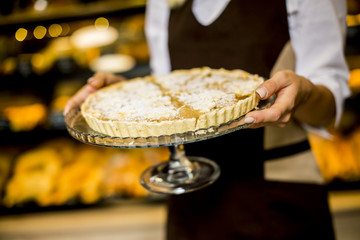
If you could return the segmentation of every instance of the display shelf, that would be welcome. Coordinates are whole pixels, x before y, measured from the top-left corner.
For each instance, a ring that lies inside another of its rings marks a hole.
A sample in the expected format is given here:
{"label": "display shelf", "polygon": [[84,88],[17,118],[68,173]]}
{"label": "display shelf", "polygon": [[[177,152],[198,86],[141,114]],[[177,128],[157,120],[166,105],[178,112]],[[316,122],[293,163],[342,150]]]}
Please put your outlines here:
{"label": "display shelf", "polygon": [[[22,135],[27,135],[31,136],[31,131],[39,132],[39,131],[62,131],[66,132],[64,117],[61,111],[55,111],[51,109],[50,104],[53,100],[54,85],[48,82],[45,88],[42,80],[38,79],[33,81],[32,82],[32,88],[35,88],[36,91],[28,91],[27,94],[39,100],[38,102],[44,104],[47,110],[46,121],[40,125],[35,127],[34,130],[14,132],[11,129],[9,120],[0,115],[0,130],[0,134],[10,134],[14,135],[14,137]],[[73,83],[77,80],[79,87],[85,84],[87,79],[95,73],[88,69],[84,69],[75,73],[74,73],[69,76],[65,75],[54,74],[54,73],[46,75],[45,79],[51,79],[55,83],[59,81],[67,81]],[[125,72],[117,73],[117,75],[120,75],[128,79],[145,76],[150,74],[150,68],[149,63],[145,62],[136,64],[134,68]],[[15,92],[7,95],[17,95],[21,90],[16,87],[23,82],[12,82],[13,87]],[[26,85],[22,85],[24,90],[25,86]],[[0,113],[1,115],[1,105],[0,107]],[[5,92],[0,91],[0,94]]]}
{"label": "display shelf", "polygon": [[41,128],[37,128],[30,131],[17,132],[15,133],[13,132],[8,129],[0,131],[1,138],[0,139],[0,146],[4,147],[9,146],[29,146],[31,147],[39,143],[49,139],[60,137],[68,137],[68,135],[66,131],[65,130],[53,129],[50,131],[47,129]]}
{"label": "display shelf", "polygon": [[69,201],[65,204],[57,206],[40,206],[35,202],[31,201],[9,208],[0,205],[0,216],[12,215],[23,214],[27,214],[43,212],[52,212],[69,211],[85,209],[93,209],[110,206],[114,204],[118,204],[122,205],[127,204],[139,204],[154,205],[161,204],[165,203],[168,198],[167,195],[152,193],[145,197],[131,197],[124,195],[116,195],[98,200],[97,202],[86,204],[82,203],[77,199],[75,198]]}
{"label": "display shelf", "polygon": [[356,26],[351,26],[347,27],[347,32],[346,43],[345,52],[346,56],[356,56],[360,55],[360,25]]}
{"label": "display shelf", "polygon": [[106,1],[99,1],[82,4],[69,4],[58,6],[52,6],[50,5],[47,9],[43,11],[27,10],[23,12],[15,12],[11,14],[3,16],[0,15],[0,27],[7,27],[20,25],[32,23],[40,23],[52,21],[63,21],[67,19],[82,19],[89,18],[95,16],[107,15],[118,12],[123,12],[129,10],[144,9],[146,2],[145,0],[122,0],[120,1],[108,0]]}
{"label": "display shelf", "polygon": [[345,181],[340,179],[336,179],[326,185],[326,188],[330,191],[335,191],[352,190],[359,190],[360,188],[360,179],[355,181]]}

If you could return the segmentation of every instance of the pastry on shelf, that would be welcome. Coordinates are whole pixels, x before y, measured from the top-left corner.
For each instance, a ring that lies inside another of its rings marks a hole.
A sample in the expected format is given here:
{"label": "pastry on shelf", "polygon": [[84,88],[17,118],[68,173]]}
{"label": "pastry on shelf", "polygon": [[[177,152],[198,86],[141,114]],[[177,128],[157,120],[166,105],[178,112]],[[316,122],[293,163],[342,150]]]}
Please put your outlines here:
{"label": "pastry on shelf", "polygon": [[37,97],[30,94],[26,95],[22,95],[16,94],[9,92],[3,92],[0,97],[0,118],[9,122],[9,125],[12,131],[16,132],[23,131],[30,131],[39,126],[43,126],[46,122],[47,114],[47,110],[45,105],[42,100]]}
{"label": "pastry on shelf", "polygon": [[163,161],[167,161],[169,157],[169,151],[167,147],[160,147],[158,148],[135,149],[125,150],[113,150],[109,149],[108,151],[112,153],[105,165],[104,184],[104,192],[105,196],[110,196],[122,194],[133,197],[145,197],[150,193],[142,187],[139,181],[139,178],[144,170],[152,165]]}
{"label": "pastry on shelf", "polygon": [[5,175],[10,176],[4,187],[4,196],[2,204],[9,208],[12,207],[20,206],[29,202],[34,202],[41,206],[58,206],[77,203],[86,204],[91,204],[110,197],[116,196],[139,197],[146,197],[149,193],[140,185],[139,180],[140,175],[144,169],[151,165],[168,159],[169,153],[168,148],[136,149],[118,149],[104,148],[81,144],[67,138],[57,138],[48,141],[33,149],[22,153],[15,161],[14,167],[11,171],[8,166],[9,161],[3,161],[2,155],[0,155],[0,182]]}
{"label": "pastry on shelf", "polygon": [[39,148],[23,153],[17,160],[13,172],[13,176],[6,185],[5,196],[3,201],[5,206],[10,207],[26,202],[35,200],[40,205],[47,205],[50,200],[50,196],[57,181],[57,177],[61,169],[61,157],[55,150],[48,148]]}
{"label": "pastry on shelf", "polygon": [[352,69],[350,72],[349,85],[353,92],[359,93],[360,91],[360,68],[355,68],[357,69]]}
{"label": "pastry on shelf", "polygon": [[102,149],[86,146],[82,146],[77,149],[77,152],[73,159],[68,164],[64,165],[62,170],[58,176],[56,189],[55,187],[53,195],[55,205],[61,205],[72,199],[80,198],[80,201],[84,203],[92,203],[98,201],[102,196],[101,182],[103,177],[103,172],[102,170],[106,160]]}
{"label": "pastry on shelf", "polygon": [[345,182],[360,181],[360,127],[357,127],[352,133],[347,136],[345,136],[338,132],[332,132],[331,138],[324,138],[315,134],[309,134],[309,142],[313,151],[323,178],[324,178],[325,182],[330,183],[335,180],[340,180]]}
{"label": "pastry on shelf", "polygon": [[52,139],[48,140],[40,145],[39,147],[42,148],[49,148],[53,150],[59,155],[61,156],[62,161],[62,165],[65,165],[74,161],[74,159],[79,149],[77,143],[78,142],[73,141],[73,139],[66,137],[59,137]]}
{"label": "pastry on shelf", "polygon": [[39,126],[45,124],[47,117],[47,110],[45,105],[41,103],[30,104],[32,105],[22,106],[10,106],[4,109],[4,114],[9,121],[11,130],[15,132],[24,131],[30,131]]}

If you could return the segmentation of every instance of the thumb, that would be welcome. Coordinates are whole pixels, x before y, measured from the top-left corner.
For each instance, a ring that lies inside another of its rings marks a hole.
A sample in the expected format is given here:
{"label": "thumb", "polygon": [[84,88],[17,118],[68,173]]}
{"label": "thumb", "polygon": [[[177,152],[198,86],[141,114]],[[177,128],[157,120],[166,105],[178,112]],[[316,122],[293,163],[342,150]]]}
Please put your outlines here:
{"label": "thumb", "polygon": [[258,93],[259,98],[263,100],[266,99],[280,91],[283,88],[288,86],[289,84],[289,82],[284,78],[280,76],[282,74],[275,74],[274,76],[266,81],[264,81],[256,90],[257,95]]}

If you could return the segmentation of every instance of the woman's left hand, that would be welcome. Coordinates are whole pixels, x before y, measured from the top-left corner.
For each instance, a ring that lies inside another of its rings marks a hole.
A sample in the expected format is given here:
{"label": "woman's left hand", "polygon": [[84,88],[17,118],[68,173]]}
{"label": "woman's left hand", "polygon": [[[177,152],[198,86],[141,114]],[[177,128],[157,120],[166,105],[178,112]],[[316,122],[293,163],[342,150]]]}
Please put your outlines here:
{"label": "woman's left hand", "polygon": [[246,115],[244,119],[244,123],[252,123],[248,128],[257,128],[269,125],[283,127],[285,127],[292,117],[299,121],[308,124],[316,126],[325,126],[330,125],[335,117],[335,102],[332,94],[325,86],[315,85],[309,80],[296,74],[292,71],[278,71],[273,77],[266,81],[257,88],[256,92],[262,101],[275,94],[277,97],[273,105],[269,108],[264,110],[251,112]]}

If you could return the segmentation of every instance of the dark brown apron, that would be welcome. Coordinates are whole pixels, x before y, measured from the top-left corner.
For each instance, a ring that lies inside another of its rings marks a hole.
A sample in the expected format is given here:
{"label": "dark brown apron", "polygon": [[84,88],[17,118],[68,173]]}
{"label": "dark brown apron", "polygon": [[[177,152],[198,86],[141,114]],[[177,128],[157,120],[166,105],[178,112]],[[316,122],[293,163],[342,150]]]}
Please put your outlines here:
{"label": "dark brown apron", "polygon": [[[216,161],[221,166],[221,177],[212,185],[204,189],[191,193],[178,196],[171,196],[169,200],[169,213],[167,229],[167,238],[171,240],[178,239],[288,239],[308,239],[312,237],[322,239],[334,239],[331,221],[327,203],[327,195],[321,186],[306,184],[268,182],[263,179],[263,163],[264,159],[263,142],[263,128],[254,130],[242,130],[220,137],[185,145],[186,155],[206,157]],[[255,73],[267,78],[280,52],[289,38],[285,0],[243,0],[231,1],[217,20],[208,26],[203,26],[197,21],[192,12],[192,1],[188,0],[181,7],[171,10],[169,24],[169,48],[172,70],[206,66],[214,68],[242,69],[251,73]]]}

